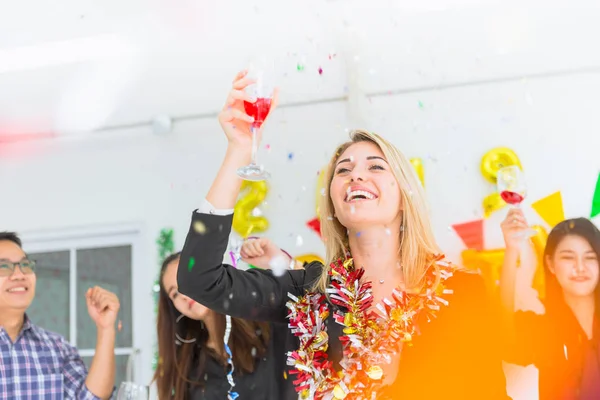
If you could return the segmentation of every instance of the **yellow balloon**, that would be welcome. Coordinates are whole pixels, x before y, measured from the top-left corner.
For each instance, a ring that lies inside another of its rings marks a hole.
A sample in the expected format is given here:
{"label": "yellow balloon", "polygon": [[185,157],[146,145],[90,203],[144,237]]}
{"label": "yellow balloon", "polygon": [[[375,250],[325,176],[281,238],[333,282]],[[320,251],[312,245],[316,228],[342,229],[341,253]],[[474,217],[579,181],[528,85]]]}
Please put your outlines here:
{"label": "yellow balloon", "polygon": [[499,193],[493,193],[484,198],[483,202],[483,206],[484,214],[485,218],[488,218],[492,213],[501,209],[507,205],[505,201],[501,197]]}
{"label": "yellow balloon", "polygon": [[489,151],[482,157],[481,164],[481,171],[484,177],[490,182],[495,184],[497,180],[497,171],[503,167],[515,165],[522,169],[520,161],[517,155],[512,149],[504,147],[498,147]]}
{"label": "yellow balloon", "polygon": [[315,254],[305,254],[298,256],[294,257],[294,260],[304,263],[305,262],[309,263],[312,262],[317,261],[323,264],[324,264],[324,261],[319,255]]}
{"label": "yellow balloon", "polygon": [[545,296],[545,277],[543,265],[544,265],[544,252],[548,238],[548,234],[545,228],[539,225],[535,225],[531,227],[538,233],[531,238],[534,247],[538,262],[532,285],[535,290],[537,290],[539,296],[542,300]]}
{"label": "yellow balloon", "polygon": [[234,213],[232,225],[233,229],[240,235],[245,238],[254,233],[263,232],[268,229],[269,225],[267,218],[263,216],[256,216],[252,215],[254,209],[262,203],[266,197],[268,191],[268,187],[265,181],[254,182],[248,181],[244,181],[242,185],[240,193],[241,197],[237,202],[234,208]]}
{"label": "yellow balloon", "polygon": [[423,163],[421,158],[411,158],[410,161],[414,168],[421,183],[423,187],[425,187],[424,176],[424,168]]}
{"label": "yellow balloon", "polygon": [[316,204],[316,214],[317,218],[320,218],[320,205],[321,199],[325,194],[326,189],[325,186],[325,176],[326,168],[322,168],[318,176],[316,191],[316,198],[315,196]]}

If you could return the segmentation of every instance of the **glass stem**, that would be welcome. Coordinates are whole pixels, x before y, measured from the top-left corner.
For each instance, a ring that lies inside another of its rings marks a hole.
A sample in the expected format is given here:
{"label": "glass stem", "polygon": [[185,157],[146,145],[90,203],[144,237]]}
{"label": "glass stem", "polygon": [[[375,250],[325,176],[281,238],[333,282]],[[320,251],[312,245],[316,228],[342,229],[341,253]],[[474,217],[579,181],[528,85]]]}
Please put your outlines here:
{"label": "glass stem", "polygon": [[251,161],[251,165],[257,165],[258,140],[257,138],[258,128],[253,124],[252,123],[250,130],[251,130],[252,138],[252,146]]}

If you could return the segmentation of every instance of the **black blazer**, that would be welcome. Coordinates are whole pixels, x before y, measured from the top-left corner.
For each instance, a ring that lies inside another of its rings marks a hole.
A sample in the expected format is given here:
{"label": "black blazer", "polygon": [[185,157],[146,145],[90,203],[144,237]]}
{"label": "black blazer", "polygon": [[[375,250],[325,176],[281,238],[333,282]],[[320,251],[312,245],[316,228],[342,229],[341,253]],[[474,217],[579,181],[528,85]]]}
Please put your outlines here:
{"label": "black blazer", "polygon": [[[280,395],[279,379],[274,379],[275,361],[279,356],[274,352],[278,351],[277,340],[285,331],[287,327],[281,324],[271,324],[271,335],[272,339],[264,356],[256,360],[255,369],[251,374],[240,374],[238,370],[234,370],[233,375],[235,386],[231,391],[239,393],[239,400],[251,399],[258,400],[267,400],[278,399]],[[187,400],[227,400],[227,393],[230,388],[230,384],[227,380],[227,368],[208,354],[205,358],[204,366],[201,376],[198,369],[199,356],[195,360],[195,367],[190,372],[189,379],[193,382],[200,381],[203,385],[189,384]]]}
{"label": "black blazer", "polygon": [[594,351],[600,359],[600,353],[598,321],[595,321],[592,340],[588,340],[586,335],[570,308],[562,302],[556,305],[546,304],[546,314],[540,315],[530,311],[516,311],[515,316],[515,341],[505,355],[506,361],[525,366],[533,364],[539,369],[539,378],[538,383],[540,400],[580,399],[580,388],[583,374],[585,351]]}
{"label": "black blazer", "polygon": [[[403,348],[398,376],[393,386],[388,388],[388,394],[400,399],[470,399],[484,400],[507,399],[498,338],[497,320],[488,299],[482,279],[478,275],[466,273],[456,273],[446,281],[448,288],[453,289],[455,293],[448,296],[449,306],[443,307],[435,320],[427,324],[420,324],[421,335],[413,339],[414,346]],[[317,262],[311,263],[302,270],[291,270],[278,278],[270,272],[254,269],[243,271],[222,263],[231,228],[232,216],[220,216],[193,212],[192,223],[184,246],[178,270],[179,291],[210,308],[236,317],[268,321],[281,324],[286,323],[288,294],[301,296],[311,289],[321,273],[323,265]],[[298,340],[288,331],[286,337],[278,342],[274,360],[278,372],[288,371],[286,364],[286,352],[297,349]],[[327,322],[330,340],[328,354],[332,360],[339,361],[341,357],[341,345],[339,338],[343,328],[330,318]],[[282,382],[280,399],[297,399],[290,378]],[[200,223],[206,228],[199,232],[194,229],[194,223]]]}

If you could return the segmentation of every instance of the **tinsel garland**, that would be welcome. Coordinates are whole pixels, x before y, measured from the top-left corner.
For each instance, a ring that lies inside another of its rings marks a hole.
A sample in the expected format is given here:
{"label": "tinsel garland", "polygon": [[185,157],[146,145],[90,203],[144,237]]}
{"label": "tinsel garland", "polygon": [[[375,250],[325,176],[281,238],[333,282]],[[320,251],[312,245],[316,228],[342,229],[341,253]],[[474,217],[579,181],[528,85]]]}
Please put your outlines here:
{"label": "tinsel garland", "polygon": [[340,337],[343,348],[343,357],[340,363],[342,370],[337,374],[327,356],[328,338],[325,321],[331,312],[325,295],[320,293],[309,293],[299,298],[289,294],[291,301],[287,302],[289,323],[292,333],[300,339],[299,349],[288,353],[287,364],[293,368],[289,373],[295,377],[293,383],[301,399],[330,400],[334,399],[369,400],[377,398],[383,387],[384,375],[381,365],[392,362],[392,355],[399,353],[404,345],[411,345],[413,336],[419,332],[414,322],[424,317],[430,320],[441,307],[449,304],[441,295],[453,293],[444,287],[444,281],[452,275],[455,267],[443,260],[441,254],[433,259],[425,277],[425,287],[418,293],[408,293],[395,289],[390,299],[385,299],[376,306],[378,313],[371,309],[373,299],[371,282],[361,282],[365,269],[355,269],[351,258],[332,263],[329,274],[331,279],[327,292],[332,303],[340,307],[333,315],[335,322],[343,326],[344,335]]}
{"label": "tinsel garland", "polygon": [[[173,229],[165,228],[160,231],[158,238],[156,240],[158,256],[159,272],[153,286],[154,308],[155,316],[157,315],[158,309],[158,301],[160,289],[160,268],[165,258],[175,252],[174,239],[173,240],[174,233]],[[153,371],[155,370],[158,364],[158,351],[155,345],[154,356],[152,362]]]}

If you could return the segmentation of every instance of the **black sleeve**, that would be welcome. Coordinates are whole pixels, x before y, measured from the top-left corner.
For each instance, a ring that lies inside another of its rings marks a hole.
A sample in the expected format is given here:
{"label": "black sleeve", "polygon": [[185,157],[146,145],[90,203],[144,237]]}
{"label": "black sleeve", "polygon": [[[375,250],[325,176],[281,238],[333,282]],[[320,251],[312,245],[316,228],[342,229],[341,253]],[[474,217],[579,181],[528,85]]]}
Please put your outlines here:
{"label": "black sleeve", "polygon": [[545,339],[550,331],[546,326],[545,316],[537,314],[531,311],[516,311],[514,314],[514,329],[515,327],[514,342],[505,350],[505,359],[507,362],[525,366],[532,364],[537,364],[541,356],[545,354]]}
{"label": "black sleeve", "polygon": [[177,277],[179,292],[188,296],[196,301],[217,312],[239,318],[277,322],[286,322],[288,293],[297,296],[301,296],[312,287],[321,274],[324,265],[317,262],[309,264],[305,269],[288,271],[282,276],[277,277],[269,270],[252,269],[244,271],[222,263],[227,248],[233,215],[223,216],[194,212],[180,260]]}

